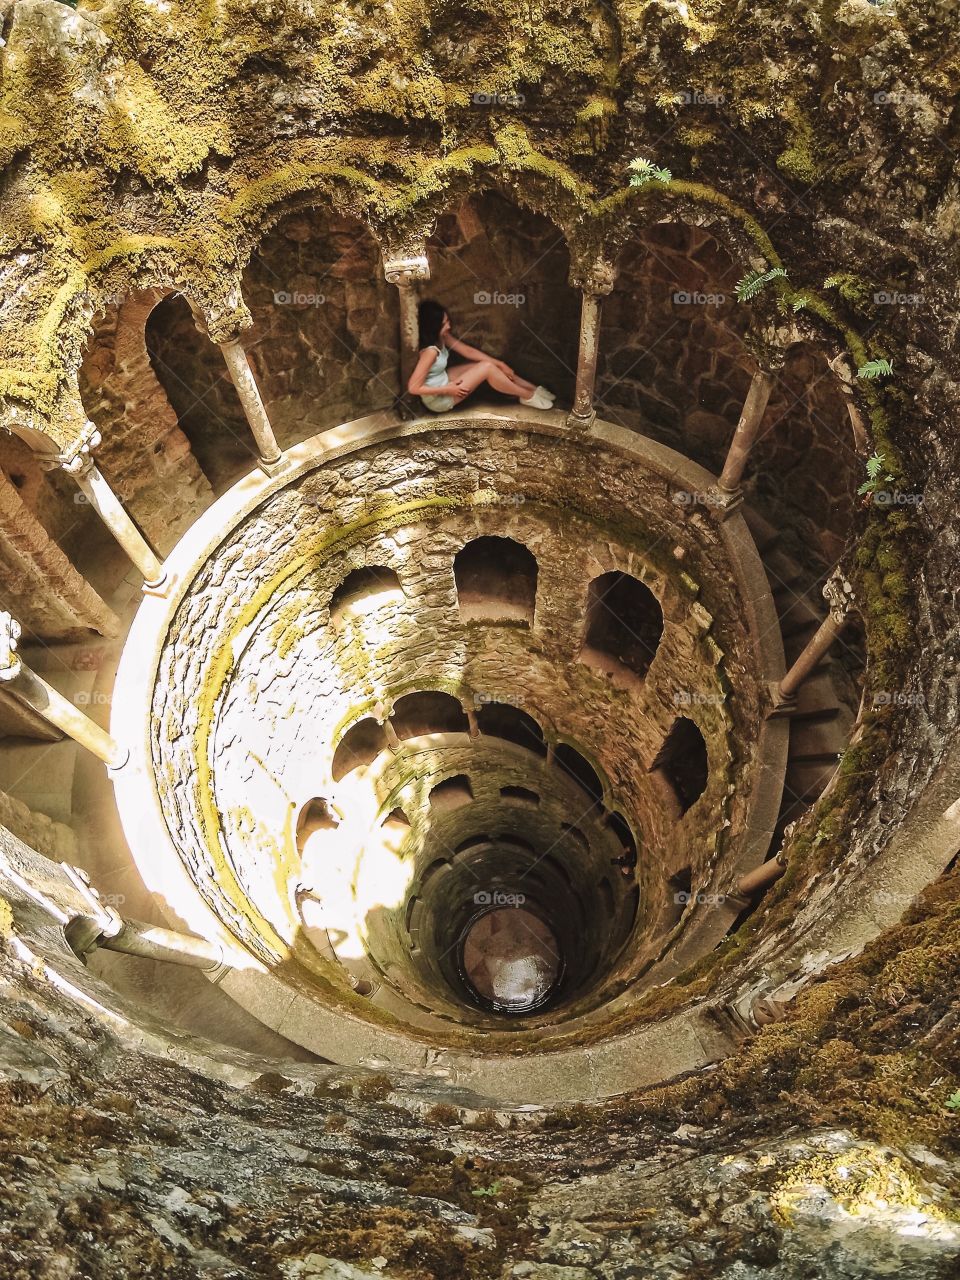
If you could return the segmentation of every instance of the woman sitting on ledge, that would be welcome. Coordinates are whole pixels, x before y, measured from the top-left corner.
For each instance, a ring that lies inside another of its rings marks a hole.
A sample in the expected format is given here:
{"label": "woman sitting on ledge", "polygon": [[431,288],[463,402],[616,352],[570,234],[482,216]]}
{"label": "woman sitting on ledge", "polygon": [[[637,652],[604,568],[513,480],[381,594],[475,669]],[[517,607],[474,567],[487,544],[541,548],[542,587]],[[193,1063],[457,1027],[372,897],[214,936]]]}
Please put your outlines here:
{"label": "woman sitting on ledge", "polygon": [[[542,386],[536,386],[521,378],[503,361],[492,358],[484,352],[453,337],[449,317],[442,305],[432,300],[425,300],[419,304],[418,316],[421,347],[419,358],[408,383],[408,392],[420,396],[425,406],[433,412],[442,413],[454,407],[484,382],[500,393],[516,397],[520,403],[541,409],[553,407],[554,395]],[[469,362],[457,367],[451,379],[447,374],[447,363],[452,349]]]}

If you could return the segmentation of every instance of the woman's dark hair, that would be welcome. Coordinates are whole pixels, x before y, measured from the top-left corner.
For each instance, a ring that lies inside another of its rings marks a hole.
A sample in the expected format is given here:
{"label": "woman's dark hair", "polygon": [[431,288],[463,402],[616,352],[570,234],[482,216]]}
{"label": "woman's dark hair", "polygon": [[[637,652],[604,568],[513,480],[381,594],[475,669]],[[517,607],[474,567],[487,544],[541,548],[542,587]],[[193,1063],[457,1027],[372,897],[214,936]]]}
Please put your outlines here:
{"label": "woman's dark hair", "polygon": [[430,346],[440,346],[440,332],[444,319],[447,314],[446,309],[438,302],[431,299],[420,301],[418,310],[419,344],[421,349]]}

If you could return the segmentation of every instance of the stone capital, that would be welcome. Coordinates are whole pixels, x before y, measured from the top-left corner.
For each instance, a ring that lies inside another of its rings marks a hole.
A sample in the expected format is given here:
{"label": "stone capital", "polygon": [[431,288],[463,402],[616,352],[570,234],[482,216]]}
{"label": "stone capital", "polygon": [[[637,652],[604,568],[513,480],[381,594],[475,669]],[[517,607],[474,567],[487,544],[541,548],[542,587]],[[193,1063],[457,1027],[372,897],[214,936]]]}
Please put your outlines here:
{"label": "stone capital", "polygon": [[840,626],[844,623],[849,613],[855,604],[855,594],[852,586],[837,568],[830,576],[823,587],[823,595],[828,604],[830,617]]}
{"label": "stone capital", "polygon": [[8,611],[0,611],[0,681],[10,681],[16,679],[20,673],[22,665],[21,660],[16,651],[21,634],[21,626]]}
{"label": "stone capital", "polygon": [[218,345],[233,341],[239,341],[240,335],[253,326],[253,318],[243,298],[238,285],[234,286],[222,295],[202,303],[187,297],[197,330]]}
{"label": "stone capital", "polygon": [[78,477],[84,475],[94,464],[92,453],[102,442],[102,435],[94,423],[87,419],[80,432],[73,442],[56,457],[55,463],[69,474]]}
{"label": "stone capital", "polygon": [[572,262],[569,275],[569,284],[587,294],[598,296],[606,296],[612,291],[616,282],[617,270],[615,264],[600,256],[588,260]]}
{"label": "stone capital", "polygon": [[383,268],[386,280],[396,286],[405,286],[430,279],[430,266],[426,250],[426,242],[395,247],[387,246],[382,251]]}

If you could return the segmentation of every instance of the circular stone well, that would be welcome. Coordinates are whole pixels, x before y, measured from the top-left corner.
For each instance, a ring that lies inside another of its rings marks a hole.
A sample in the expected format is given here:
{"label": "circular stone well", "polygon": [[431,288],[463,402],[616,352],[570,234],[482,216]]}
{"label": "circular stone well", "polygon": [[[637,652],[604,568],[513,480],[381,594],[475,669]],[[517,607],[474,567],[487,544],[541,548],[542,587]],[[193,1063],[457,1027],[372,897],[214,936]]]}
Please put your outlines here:
{"label": "circular stone well", "polygon": [[[535,1042],[539,1054],[596,1041],[613,1013],[622,1032],[639,993],[681,970],[721,940],[742,907],[725,898],[734,880],[764,860],[783,783],[784,728],[761,713],[764,686],[784,669],[779,635],[756,549],[738,516],[721,523],[681,509],[671,495],[706,487],[711,477],[669,450],[604,423],[578,438],[533,412],[514,420],[476,411],[456,420],[407,424],[376,418],[326,433],[290,451],[282,474],[239,485],[209,511],[170,559],[177,585],[167,600],[145,601],[121,665],[124,716],[144,715],[142,771],[119,780],[124,820],[150,825],[150,840],[130,839],[137,856],[149,847],[148,882],[169,884],[177,867],[181,896],[167,905],[178,920],[220,935],[242,959],[221,985],[271,1026],[278,1023],[276,982],[289,993],[282,1034],[336,1060],[357,1061],[373,1044],[392,1061],[415,1061],[424,1044],[460,1063],[526,1051]],[[457,904],[491,906],[504,891],[528,897],[532,945],[522,983],[509,953],[489,951],[500,910],[471,920]],[[333,1045],[320,1009],[340,1015]]]}

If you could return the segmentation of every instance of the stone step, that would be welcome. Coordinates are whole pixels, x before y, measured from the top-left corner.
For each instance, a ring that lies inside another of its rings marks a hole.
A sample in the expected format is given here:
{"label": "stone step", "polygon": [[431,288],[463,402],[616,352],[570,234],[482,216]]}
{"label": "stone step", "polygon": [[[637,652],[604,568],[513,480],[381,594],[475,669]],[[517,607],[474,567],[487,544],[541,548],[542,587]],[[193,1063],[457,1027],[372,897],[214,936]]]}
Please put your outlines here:
{"label": "stone step", "polygon": [[836,762],[805,761],[799,760],[789,762],[784,785],[784,795],[787,803],[800,802],[807,808],[821,795],[835,770]]}
{"label": "stone step", "polygon": [[780,590],[794,586],[803,581],[803,573],[801,568],[793,558],[780,547],[776,547],[763,556],[763,561],[774,595]]}
{"label": "stone step", "polygon": [[835,761],[846,747],[847,739],[842,718],[838,715],[817,720],[802,721],[791,725],[789,748],[789,761]]}
{"label": "stone step", "polygon": [[784,602],[784,606],[780,614],[781,629],[784,639],[802,632],[812,634],[820,625],[826,612],[819,612],[807,598],[794,596],[791,600]]}
{"label": "stone step", "polygon": [[780,531],[749,504],[744,504],[742,514],[746,524],[762,557],[780,541]]}
{"label": "stone step", "polygon": [[830,663],[827,658],[804,682],[798,691],[795,711],[791,718],[793,722],[811,719],[821,719],[836,714],[839,704],[835,689],[829,673]]}

